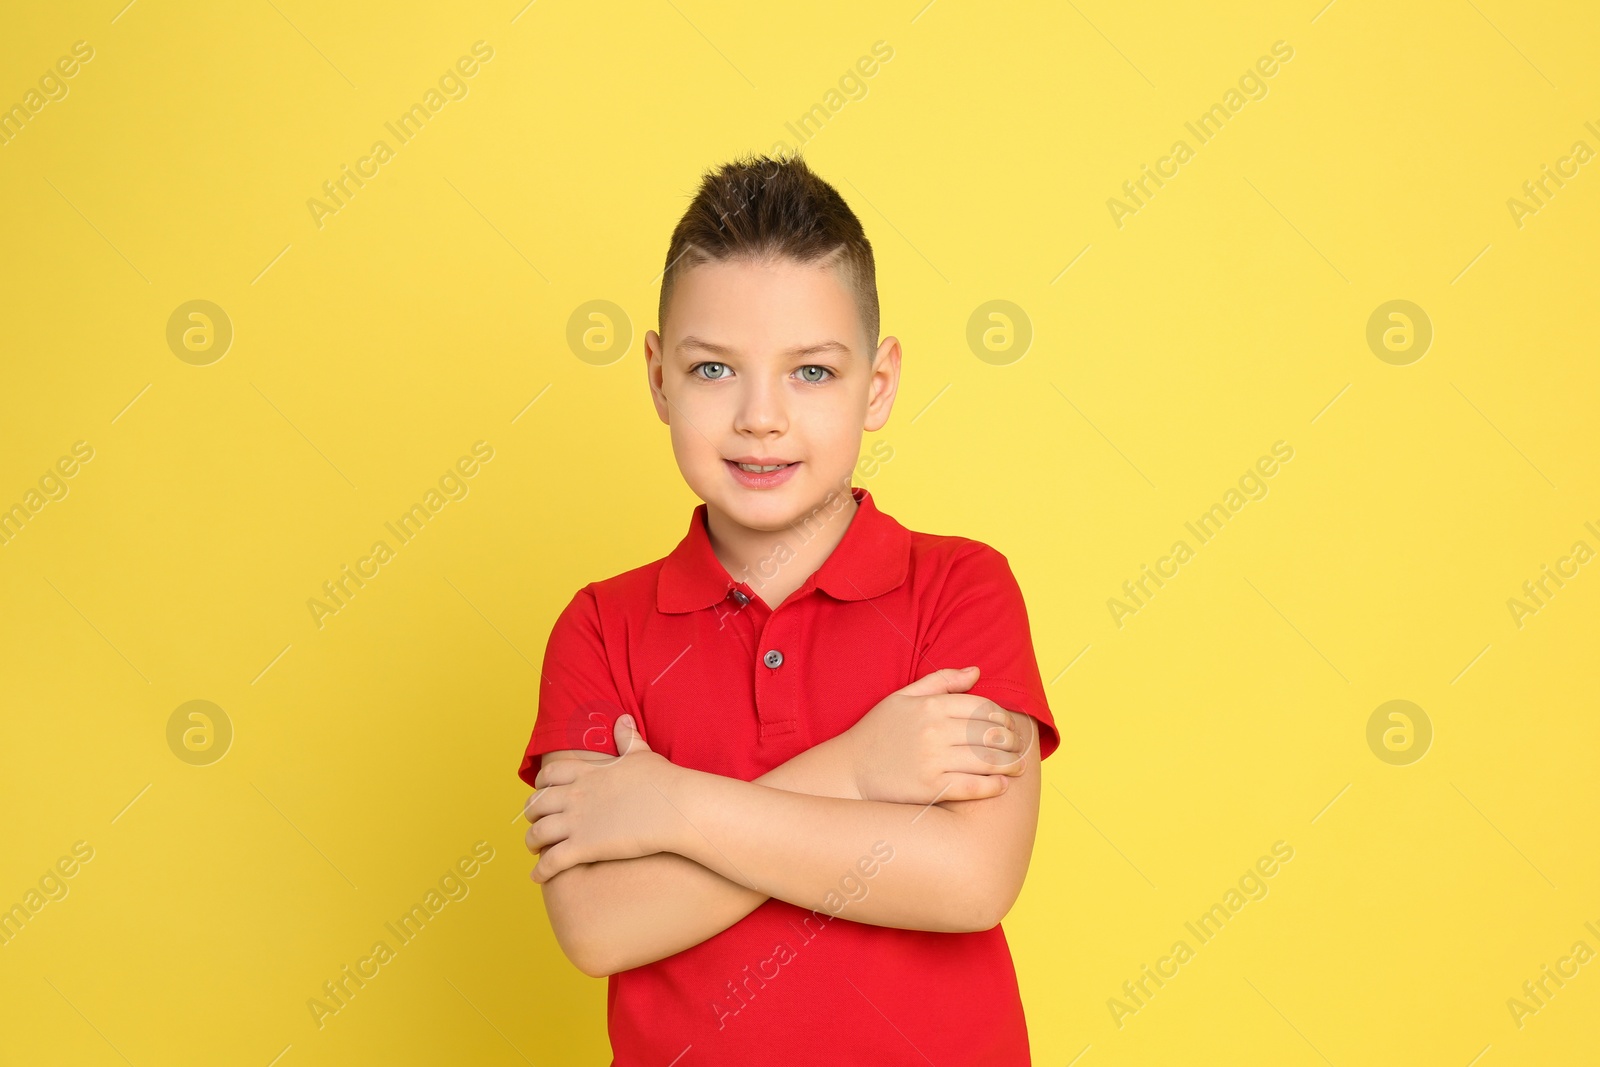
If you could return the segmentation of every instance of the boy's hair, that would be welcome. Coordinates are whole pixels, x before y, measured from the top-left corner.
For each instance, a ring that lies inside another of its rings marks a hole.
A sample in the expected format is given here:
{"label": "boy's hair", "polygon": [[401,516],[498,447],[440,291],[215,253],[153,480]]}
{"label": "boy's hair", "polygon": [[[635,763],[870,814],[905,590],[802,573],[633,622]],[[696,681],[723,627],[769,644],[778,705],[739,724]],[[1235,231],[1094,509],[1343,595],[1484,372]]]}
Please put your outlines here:
{"label": "boy's hair", "polygon": [[698,193],[673,231],[662,279],[658,316],[664,337],[669,302],[679,275],[695,266],[712,261],[766,262],[781,257],[838,269],[841,281],[854,295],[868,346],[866,354],[870,362],[878,346],[879,310],[873,251],[859,220],[834,187],[815,174],[799,155],[774,157],[746,155],[704,174]]}

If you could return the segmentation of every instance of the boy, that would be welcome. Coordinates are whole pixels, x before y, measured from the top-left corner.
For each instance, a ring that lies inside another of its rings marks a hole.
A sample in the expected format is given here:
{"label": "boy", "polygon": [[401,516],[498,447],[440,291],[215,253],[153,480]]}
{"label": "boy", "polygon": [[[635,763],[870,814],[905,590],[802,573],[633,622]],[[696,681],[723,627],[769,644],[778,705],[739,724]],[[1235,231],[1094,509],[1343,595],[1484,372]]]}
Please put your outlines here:
{"label": "boy", "polygon": [[547,913],[561,948],[586,975],[608,975],[608,1029],[616,1067],[781,1064],[1029,1064],[1029,1051],[1015,972],[999,922],[1019,894],[1037,823],[1042,761],[1059,743],[1035,660],[1023,598],[1002,554],[975,540],[907,531],[850,482],[864,432],[885,426],[897,387],[902,352],[893,336],[880,342],[873,252],[854,213],[800,158],[734,161],[707,176],[669,244],[656,331],[645,334],[648,383],[684,479],[700,499],[685,537],[667,557],[581,589],[555,622],[546,650],[537,719],[518,774],[536,789],[525,810]]}

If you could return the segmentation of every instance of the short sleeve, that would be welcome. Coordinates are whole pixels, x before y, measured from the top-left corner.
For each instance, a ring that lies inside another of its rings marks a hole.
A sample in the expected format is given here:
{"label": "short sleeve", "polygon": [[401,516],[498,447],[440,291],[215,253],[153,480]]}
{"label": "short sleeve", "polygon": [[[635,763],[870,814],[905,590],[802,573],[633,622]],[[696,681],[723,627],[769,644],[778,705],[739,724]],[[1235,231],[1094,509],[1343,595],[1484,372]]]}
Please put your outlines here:
{"label": "short sleeve", "polygon": [[1004,555],[982,542],[972,542],[957,554],[938,594],[924,641],[927,669],[979,666],[979,680],[966,692],[986,698],[1007,709],[1029,715],[1040,724],[1040,759],[1049,757],[1059,745],[1059,733],[1047,701],[1032,642],[1030,626],[1023,595]]}
{"label": "short sleeve", "polygon": [[585,750],[615,755],[614,723],[625,711],[605,648],[599,605],[591,586],[579,591],[558,617],[549,635],[542,667],[535,724],[517,775],[532,787],[545,752],[570,749]]}

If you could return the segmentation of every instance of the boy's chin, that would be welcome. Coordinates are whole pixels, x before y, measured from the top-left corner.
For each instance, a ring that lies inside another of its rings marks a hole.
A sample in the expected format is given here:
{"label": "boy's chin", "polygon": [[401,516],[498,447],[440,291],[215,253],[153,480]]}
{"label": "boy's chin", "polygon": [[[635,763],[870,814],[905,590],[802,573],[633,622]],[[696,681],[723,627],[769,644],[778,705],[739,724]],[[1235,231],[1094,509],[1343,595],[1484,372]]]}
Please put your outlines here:
{"label": "boy's chin", "polygon": [[771,490],[760,493],[760,499],[752,500],[747,497],[759,495],[750,491],[733,490],[716,495],[710,503],[729,519],[748,529],[773,532],[789,529],[794,521],[809,509],[808,505],[795,496],[780,500]]}
{"label": "boy's chin", "polygon": [[796,523],[814,514],[820,516],[838,508],[831,508],[825,491],[820,495],[811,488],[803,485],[786,485],[775,489],[759,490],[726,487],[709,498],[709,504],[740,525],[749,529],[770,532],[790,531]]}

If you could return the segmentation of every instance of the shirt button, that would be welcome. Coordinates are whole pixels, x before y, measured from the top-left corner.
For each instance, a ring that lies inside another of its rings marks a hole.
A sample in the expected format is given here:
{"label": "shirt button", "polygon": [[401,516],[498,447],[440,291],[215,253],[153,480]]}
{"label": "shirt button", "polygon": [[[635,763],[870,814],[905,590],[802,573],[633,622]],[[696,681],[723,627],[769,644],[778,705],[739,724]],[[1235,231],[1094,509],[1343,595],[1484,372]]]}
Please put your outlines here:
{"label": "shirt button", "polygon": [[738,602],[741,607],[748,604],[750,597],[745,594],[740,590],[734,589],[731,594],[734,599]]}
{"label": "shirt button", "polygon": [[768,668],[778,668],[783,663],[783,656],[780,650],[775,649],[771,649],[764,654],[763,661]]}

